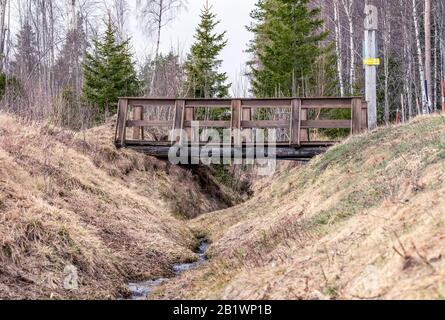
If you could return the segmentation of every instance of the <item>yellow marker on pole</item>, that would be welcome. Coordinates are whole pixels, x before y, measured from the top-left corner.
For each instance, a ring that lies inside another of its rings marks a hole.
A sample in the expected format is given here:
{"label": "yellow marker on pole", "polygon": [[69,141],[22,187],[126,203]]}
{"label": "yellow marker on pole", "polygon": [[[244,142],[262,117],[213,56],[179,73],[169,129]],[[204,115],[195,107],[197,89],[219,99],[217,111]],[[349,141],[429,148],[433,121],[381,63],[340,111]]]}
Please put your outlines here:
{"label": "yellow marker on pole", "polygon": [[378,58],[366,58],[363,60],[363,64],[366,66],[379,66],[380,64],[380,59]]}

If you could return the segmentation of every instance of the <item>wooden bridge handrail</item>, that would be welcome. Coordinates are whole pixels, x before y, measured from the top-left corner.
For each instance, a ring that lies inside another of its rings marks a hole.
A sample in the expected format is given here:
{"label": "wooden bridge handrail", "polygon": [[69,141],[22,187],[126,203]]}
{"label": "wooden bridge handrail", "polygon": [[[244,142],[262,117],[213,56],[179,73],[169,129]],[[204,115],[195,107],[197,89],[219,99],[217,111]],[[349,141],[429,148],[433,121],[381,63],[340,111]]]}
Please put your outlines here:
{"label": "wooden bridge handrail", "polygon": [[[237,99],[184,99],[125,97],[119,99],[118,122],[116,128],[115,142],[118,147],[126,147],[127,141],[126,128],[133,128],[133,140],[137,140],[144,135],[144,128],[149,127],[176,129],[186,130],[190,138],[191,134],[191,127],[194,120],[194,109],[199,108],[224,108],[231,109],[232,120],[226,121],[199,121],[200,126],[206,128],[228,128],[247,131],[257,128],[263,129],[268,128],[289,129],[290,135],[289,145],[299,146],[300,142],[308,140],[307,129],[351,129],[351,134],[356,134],[367,128],[367,104],[359,97],[353,97],[333,98],[329,97],[311,98],[278,98],[256,99],[251,98]],[[310,109],[352,109],[352,120],[308,120],[306,112]],[[289,108],[291,112],[290,120],[271,120],[253,121],[251,111],[256,108]],[[161,107],[159,106],[174,107],[174,119],[170,121],[145,120],[143,109],[147,107]],[[243,144],[241,135],[234,137],[234,145]],[[130,107],[133,107],[133,119],[129,120]]]}

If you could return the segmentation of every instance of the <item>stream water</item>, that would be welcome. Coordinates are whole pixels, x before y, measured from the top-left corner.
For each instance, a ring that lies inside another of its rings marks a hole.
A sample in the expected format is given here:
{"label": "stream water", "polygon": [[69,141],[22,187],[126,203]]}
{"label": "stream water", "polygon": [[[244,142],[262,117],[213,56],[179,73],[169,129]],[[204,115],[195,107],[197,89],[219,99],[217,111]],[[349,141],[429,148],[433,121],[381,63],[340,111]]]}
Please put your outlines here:
{"label": "stream water", "polygon": [[[131,296],[129,300],[146,300],[156,288],[160,287],[164,282],[168,280],[167,278],[160,278],[152,280],[143,282],[133,283],[129,283],[129,289],[131,293]],[[195,269],[204,264],[207,260],[206,254],[210,245],[206,239],[201,239],[199,247],[197,252],[198,256],[198,260],[196,262],[179,264],[174,265],[172,270],[176,276],[180,275],[184,272]]]}

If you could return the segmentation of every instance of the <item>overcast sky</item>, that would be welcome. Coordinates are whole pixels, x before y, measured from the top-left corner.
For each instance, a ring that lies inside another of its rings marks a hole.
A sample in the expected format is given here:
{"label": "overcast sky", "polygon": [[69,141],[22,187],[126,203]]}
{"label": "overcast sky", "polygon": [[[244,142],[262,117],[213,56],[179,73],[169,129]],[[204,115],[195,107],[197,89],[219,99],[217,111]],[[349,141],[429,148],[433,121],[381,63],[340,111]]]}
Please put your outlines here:
{"label": "overcast sky", "polygon": [[[231,94],[235,96],[242,96],[244,90],[236,90],[241,87],[240,80],[245,86],[246,80],[241,78],[240,71],[245,69],[245,64],[249,56],[245,52],[248,43],[252,36],[244,27],[250,23],[250,12],[252,11],[257,0],[209,0],[209,4],[213,7],[213,11],[221,22],[217,28],[217,32],[227,31],[227,35],[228,43],[221,56],[223,63],[221,70],[226,71],[233,86]],[[196,28],[199,22],[199,16],[202,8],[204,7],[206,0],[188,0],[188,10],[181,12],[177,20],[173,22],[163,30],[161,47],[163,52],[167,52],[172,48],[176,51],[180,50],[185,55],[189,50],[194,40],[193,36]],[[133,39],[133,45],[139,58],[141,58],[148,52],[154,52],[154,39],[145,34],[137,24],[137,22],[133,22],[130,28]]]}

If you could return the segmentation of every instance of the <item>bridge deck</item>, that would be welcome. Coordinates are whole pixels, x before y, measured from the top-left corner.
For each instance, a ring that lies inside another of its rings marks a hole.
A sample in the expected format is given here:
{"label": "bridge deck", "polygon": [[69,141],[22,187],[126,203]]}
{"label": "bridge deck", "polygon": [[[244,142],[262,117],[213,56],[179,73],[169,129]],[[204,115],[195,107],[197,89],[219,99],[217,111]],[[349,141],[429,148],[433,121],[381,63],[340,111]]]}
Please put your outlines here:
{"label": "bridge deck", "polygon": [[[349,129],[352,135],[359,133],[367,128],[367,104],[359,97],[337,98],[299,98],[277,99],[168,99],[136,98],[128,97],[119,99],[118,121],[116,128],[115,144],[119,148],[131,148],[150,155],[165,158],[173,146],[181,146],[182,149],[193,146],[211,153],[229,147],[233,158],[237,158],[252,154],[252,149],[258,146],[254,139],[256,129],[278,129],[285,138],[273,143],[276,148],[276,157],[280,159],[309,159],[325,151],[329,147],[336,143],[331,141],[312,141],[309,129]],[[229,130],[230,141],[224,144],[220,143],[212,144],[201,141],[199,128],[224,130]],[[351,119],[320,119],[321,110],[339,109],[346,109],[351,110]],[[211,120],[197,121],[199,110],[210,110],[216,108],[225,111],[225,120]],[[273,111],[267,114],[278,115],[278,119],[273,115],[272,119],[260,120],[256,115],[259,110]],[[257,158],[270,156],[267,152],[257,152],[253,155]],[[162,136],[157,138],[153,131]]]}

